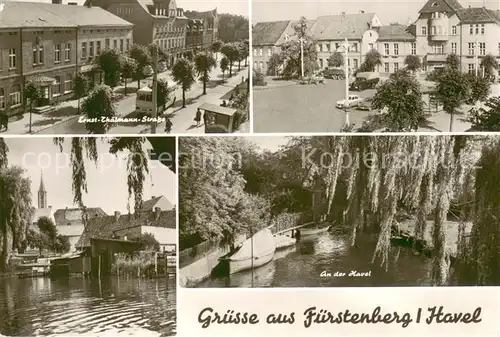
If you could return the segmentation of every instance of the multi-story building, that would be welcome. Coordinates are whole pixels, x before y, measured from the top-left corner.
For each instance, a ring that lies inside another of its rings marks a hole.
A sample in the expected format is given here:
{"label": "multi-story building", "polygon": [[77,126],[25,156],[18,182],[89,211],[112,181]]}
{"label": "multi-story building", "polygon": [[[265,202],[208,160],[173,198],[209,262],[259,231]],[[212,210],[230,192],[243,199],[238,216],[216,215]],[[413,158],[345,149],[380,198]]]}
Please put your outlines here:
{"label": "multi-story building", "polygon": [[417,53],[424,56],[424,60],[429,70],[443,66],[448,54],[455,54],[460,57],[462,71],[475,72],[481,61],[481,57],[490,54],[500,59],[500,11],[491,10],[484,7],[475,8],[473,7],[463,8],[457,0],[429,0],[419,12],[419,16],[416,22],[416,31]]}
{"label": "multi-story building", "polygon": [[380,26],[377,31],[378,33],[377,45],[376,49],[382,55],[382,64],[379,68],[378,71],[383,74],[393,73],[405,67],[405,59],[407,55],[417,55],[417,47],[415,35],[413,33],[415,26],[411,25],[409,26],[397,24],[392,24],[387,26]]}
{"label": "multi-story building", "polygon": [[322,69],[328,66],[327,60],[333,52],[341,50],[346,38],[349,44],[348,57],[347,61],[349,69],[356,70],[362,62],[365,54],[370,50],[374,48],[378,37],[377,28],[381,26],[380,21],[376,14],[362,12],[358,14],[350,14],[342,13],[339,15],[319,16],[314,22],[309,31],[310,36],[317,41],[318,63],[319,68]]}
{"label": "multi-story building", "polygon": [[23,89],[26,82],[30,81],[39,86],[42,92],[42,97],[35,105],[45,106],[55,99],[65,99],[72,95],[72,79],[77,71],[93,73],[95,69],[88,63],[102,50],[108,46],[107,41],[118,41],[125,46],[132,42],[132,24],[121,19],[102,9],[59,4],[9,1],[4,3],[0,18],[0,110],[8,110],[9,115],[23,111]]}
{"label": "multi-story building", "polygon": [[212,44],[218,37],[218,18],[217,9],[203,12],[193,11],[186,11],[185,14],[189,19],[186,35],[186,48],[193,50],[207,50],[211,48]]}
{"label": "multi-story building", "polygon": [[184,14],[184,10],[176,5],[176,0],[86,0],[86,4],[91,2],[96,5],[134,24],[134,30],[133,34],[135,43],[142,45],[156,44],[168,55],[167,60],[169,66],[186,51],[186,36],[188,19]]}
{"label": "multi-story building", "polygon": [[293,37],[294,31],[293,27],[298,21],[276,21],[274,22],[262,22],[255,24],[252,30],[253,67],[253,68],[261,71],[265,74],[269,74],[268,63],[273,54],[279,54],[281,50],[281,45]]}

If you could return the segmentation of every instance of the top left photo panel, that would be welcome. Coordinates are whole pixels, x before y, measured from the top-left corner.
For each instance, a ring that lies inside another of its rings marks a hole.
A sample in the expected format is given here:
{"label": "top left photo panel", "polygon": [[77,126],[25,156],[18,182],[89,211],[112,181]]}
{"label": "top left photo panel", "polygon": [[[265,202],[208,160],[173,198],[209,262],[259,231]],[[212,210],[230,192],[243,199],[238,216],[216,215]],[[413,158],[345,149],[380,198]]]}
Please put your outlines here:
{"label": "top left photo panel", "polygon": [[188,0],[18,0],[0,0],[0,135],[61,134],[119,134],[124,135],[153,134],[250,133],[249,88],[249,5],[247,0],[192,1]]}

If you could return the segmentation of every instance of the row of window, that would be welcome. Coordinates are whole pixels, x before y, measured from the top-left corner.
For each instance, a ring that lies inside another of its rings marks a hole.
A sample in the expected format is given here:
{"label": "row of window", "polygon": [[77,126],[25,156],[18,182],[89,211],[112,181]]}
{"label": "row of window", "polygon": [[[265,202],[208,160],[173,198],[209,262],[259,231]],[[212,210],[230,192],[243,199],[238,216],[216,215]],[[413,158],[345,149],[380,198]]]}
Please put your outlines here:
{"label": "row of window", "polygon": [[[484,35],[485,33],[485,24],[470,24],[469,27],[469,34],[472,35]],[[447,35],[446,28],[442,26],[438,26],[434,25],[432,26],[431,27],[431,35]],[[421,35],[427,35],[428,33],[428,27],[426,26],[422,26],[421,29]],[[457,35],[457,26],[455,25],[451,27],[451,35]]]}
{"label": "row of window", "polygon": [[185,27],[176,25],[173,24],[175,23],[167,23],[166,25],[162,25],[157,27],[157,32],[160,33],[184,33],[185,29]]}
{"label": "row of window", "polygon": [[[386,73],[390,73],[390,63],[386,62],[384,64],[384,72]],[[393,63],[393,72],[397,72],[400,68],[399,67],[399,63],[395,62],[397,63]]]}
{"label": "row of window", "polygon": [[[359,67],[359,60],[355,58],[354,59],[348,59],[348,66],[351,70],[351,68],[355,70]],[[322,69],[328,66],[328,60],[326,59],[319,59],[319,65],[320,69]],[[352,60],[352,62],[350,61]],[[352,67],[351,66],[352,63]]]}
{"label": "row of window", "polygon": [[184,39],[180,38],[177,38],[173,39],[166,39],[156,40],[156,44],[160,46],[162,49],[167,50],[173,48],[180,48],[184,47]]}
{"label": "row of window", "polygon": [[[81,42],[81,59],[86,59],[90,58],[91,59],[96,56],[100,54],[102,50],[102,41],[91,41],[87,42]],[[107,37],[104,42],[104,49],[113,49],[118,50],[122,53],[129,50],[131,46],[130,45],[130,39],[114,39],[112,47],[111,46],[111,40]]]}
{"label": "row of window", "polygon": [[[392,55],[396,56],[400,55],[399,50],[399,44],[397,43],[393,43],[393,53]],[[386,56],[390,55],[390,44],[388,43],[384,43],[384,55]],[[416,55],[416,43],[411,43],[411,55]]]}
{"label": "row of window", "polygon": [[[323,52],[323,51],[327,52],[336,51],[341,47],[342,43],[343,42],[337,42],[333,45],[334,47],[332,51],[332,46],[330,43],[318,44],[317,47],[317,51],[319,52]],[[358,43],[354,42],[349,47],[349,51],[354,52],[358,52]]]}

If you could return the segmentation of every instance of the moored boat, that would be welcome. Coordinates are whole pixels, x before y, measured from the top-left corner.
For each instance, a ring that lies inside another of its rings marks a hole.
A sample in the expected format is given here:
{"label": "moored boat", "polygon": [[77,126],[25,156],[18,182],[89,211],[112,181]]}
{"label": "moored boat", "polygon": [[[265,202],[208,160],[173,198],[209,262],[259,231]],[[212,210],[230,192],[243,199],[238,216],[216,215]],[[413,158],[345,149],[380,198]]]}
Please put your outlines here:
{"label": "moored boat", "polygon": [[275,243],[276,247],[277,250],[289,247],[295,245],[296,241],[296,240],[286,236],[282,235],[275,235],[274,238]]}
{"label": "moored boat", "polygon": [[330,227],[329,225],[313,225],[315,226],[310,226],[302,227],[300,230],[300,235],[303,236],[307,236],[316,235],[328,231]]}
{"label": "moored boat", "polygon": [[264,229],[254,234],[251,238],[250,238],[245,241],[231,254],[223,258],[229,265],[229,274],[233,274],[245,270],[258,267],[269,263],[273,258],[276,250],[276,246],[272,232],[268,229]]}

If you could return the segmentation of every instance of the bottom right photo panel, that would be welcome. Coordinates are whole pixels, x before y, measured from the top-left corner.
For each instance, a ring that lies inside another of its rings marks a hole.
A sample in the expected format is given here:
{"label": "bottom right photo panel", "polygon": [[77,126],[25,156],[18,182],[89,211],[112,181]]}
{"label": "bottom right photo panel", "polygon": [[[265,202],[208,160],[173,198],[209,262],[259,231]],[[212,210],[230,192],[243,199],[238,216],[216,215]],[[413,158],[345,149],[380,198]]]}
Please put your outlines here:
{"label": "bottom right photo panel", "polygon": [[448,135],[309,136],[285,137],[271,136],[179,138],[179,277],[181,286],[190,288],[265,287],[354,287],[433,286],[500,286],[500,135]]}

